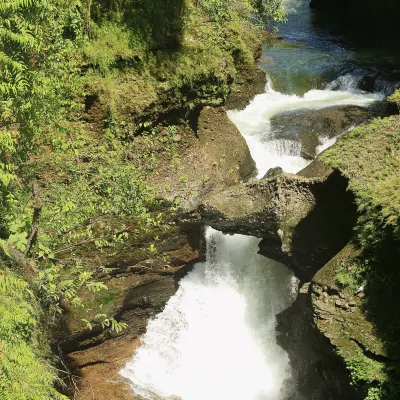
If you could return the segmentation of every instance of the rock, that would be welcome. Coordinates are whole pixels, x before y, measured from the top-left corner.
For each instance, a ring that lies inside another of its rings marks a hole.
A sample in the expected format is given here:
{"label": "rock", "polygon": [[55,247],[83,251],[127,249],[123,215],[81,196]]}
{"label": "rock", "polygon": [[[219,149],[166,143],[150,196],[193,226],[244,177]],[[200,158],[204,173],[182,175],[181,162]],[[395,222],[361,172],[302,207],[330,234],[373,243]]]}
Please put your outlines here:
{"label": "rock", "polygon": [[[266,78],[266,73],[254,65],[253,67],[249,67],[242,70],[232,87],[226,103],[227,109],[244,109],[255,96],[265,92]],[[256,60],[261,55],[262,49],[256,56]]]}
{"label": "rock", "polygon": [[182,140],[182,136],[178,134],[173,136],[173,141],[176,143],[180,142]]}
{"label": "rock", "polygon": [[239,233],[263,238],[260,244],[260,253],[283,263],[294,269],[301,280],[310,280],[315,273],[319,269],[343,247],[351,237],[356,216],[353,194],[347,190],[347,180],[336,172],[328,169],[324,170],[321,178],[312,178],[284,173],[269,179],[234,186],[225,190],[208,195],[198,208],[195,215],[205,223],[227,233]]}
{"label": "rock", "polygon": [[322,183],[315,179],[303,178],[287,174],[282,174],[271,179],[235,186],[207,197],[199,207],[198,211],[203,222],[227,233],[240,233],[260,237],[267,237],[274,238],[281,243],[281,248],[284,252],[289,253],[291,246],[290,244],[294,227],[314,208],[316,200],[315,192]]}
{"label": "rock", "polygon": [[266,172],[266,173],[262,179],[265,179],[274,177],[279,175],[283,173],[283,169],[282,168],[278,166],[279,167],[271,168]]}
{"label": "rock", "polygon": [[303,294],[307,294],[309,291],[311,284],[311,282],[307,282],[303,284],[299,289],[299,293]]}
{"label": "rock", "polygon": [[317,156],[317,148],[321,143],[320,138],[330,139],[343,133],[352,126],[357,125],[371,118],[373,114],[364,108],[355,106],[343,106],[341,107],[333,107],[316,110],[302,110],[294,112],[288,112],[277,115],[271,121],[271,127],[273,132],[274,138],[291,140],[301,143],[301,157],[312,160]]}
{"label": "rock", "polygon": [[[197,123],[197,132],[178,132],[182,139],[177,145],[177,151],[179,155],[179,168],[183,173],[177,173],[177,165],[171,162],[171,157],[169,153],[162,158],[158,159],[158,165],[154,172],[149,176],[148,183],[154,187],[159,187],[159,195],[171,201],[178,196],[181,200],[180,207],[187,210],[195,208],[205,196],[214,191],[219,191],[243,181],[250,179],[256,172],[255,164],[245,140],[237,128],[229,119],[224,108],[220,107],[205,107],[200,112]],[[184,190],[178,179],[180,175],[184,175],[186,183]]]}
{"label": "rock", "polygon": [[[363,307],[357,307],[357,302],[353,299],[347,302],[337,299],[334,307],[326,303],[319,297],[312,293],[311,298],[314,321],[318,330],[333,347],[332,351],[339,355],[345,363],[350,362],[362,354],[365,358],[362,362],[371,363],[376,372],[389,368],[395,361],[400,360],[400,354],[398,346],[388,346],[387,336],[381,335],[377,332],[376,318],[365,310],[368,305],[363,301]],[[335,279],[338,268],[344,265],[351,265],[357,262],[358,258],[363,256],[358,246],[348,243],[337,255],[318,271],[312,280],[312,286],[321,287],[328,285],[340,293],[340,288],[336,287]],[[386,312],[388,306],[383,302],[384,312]],[[372,311],[377,312],[375,304]],[[350,290],[345,293],[349,297]],[[358,394],[354,399],[360,398]],[[341,310],[347,310],[346,314]],[[388,330],[385,328],[385,335]]]}
{"label": "rock", "polygon": [[[300,292],[296,300],[292,306],[277,316],[277,342],[289,355],[291,369],[291,377],[285,382],[283,390],[280,394],[279,399],[284,400],[324,399],[337,400],[358,400],[359,398],[352,387],[340,359],[330,349],[328,343],[318,330],[314,328],[313,318],[313,311],[310,305],[310,291]],[[328,317],[324,315],[315,318],[327,321]]]}

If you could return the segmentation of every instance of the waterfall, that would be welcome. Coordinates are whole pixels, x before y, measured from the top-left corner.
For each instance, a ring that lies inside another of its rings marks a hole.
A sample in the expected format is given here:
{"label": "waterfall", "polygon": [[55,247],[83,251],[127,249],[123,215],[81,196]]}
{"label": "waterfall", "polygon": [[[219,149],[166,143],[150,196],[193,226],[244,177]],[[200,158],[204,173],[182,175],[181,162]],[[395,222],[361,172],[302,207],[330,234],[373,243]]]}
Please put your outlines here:
{"label": "waterfall", "polygon": [[[178,292],[167,302],[164,310],[148,323],[147,331],[141,339],[141,345],[120,374],[129,379],[134,392],[145,400],[175,399],[188,400],[278,400],[291,373],[288,356],[277,344],[275,327],[277,314],[290,306],[296,295],[294,276],[286,266],[257,254],[259,239],[240,235],[227,236],[210,228],[206,228],[207,255],[205,262],[196,264],[193,270],[180,281]],[[331,106],[356,105],[365,107],[383,98],[382,94],[361,92],[356,90],[312,90],[300,96],[279,93],[273,89],[269,79],[264,93],[256,96],[243,111],[228,111],[229,118],[235,123],[246,140],[261,177],[272,167],[281,166],[285,172],[296,173],[310,162],[301,158],[301,146],[299,142],[285,139],[279,141],[274,137],[271,126],[271,118],[280,113],[306,109],[318,109]],[[336,139],[320,138],[318,153],[333,144]]]}
{"label": "waterfall", "polygon": [[[131,381],[134,392],[146,400],[166,399],[199,400],[278,400],[285,381],[291,374],[287,353],[276,344],[275,319],[277,314],[290,306],[295,297],[295,278],[286,266],[257,254],[259,239],[240,235],[228,236],[207,227],[206,233],[207,251],[206,262],[197,264],[187,276],[181,280],[177,293],[169,300],[164,310],[148,323],[147,331],[141,340],[141,345],[132,359],[120,373]],[[272,167],[281,166],[286,172],[297,172],[309,163],[300,156],[301,148],[299,143],[291,140],[277,140],[272,137],[270,119],[279,112],[303,109],[316,109],[336,105],[357,105],[366,106],[380,99],[381,95],[350,91],[312,90],[303,96],[287,95],[275,91],[269,81],[265,93],[255,97],[244,111],[229,111],[229,117],[237,125],[247,142],[261,177]],[[335,139],[321,138],[318,153],[333,144]]]}
{"label": "waterfall", "polygon": [[206,231],[207,249],[207,262],[198,264],[181,282],[178,291],[170,300],[162,313],[149,322],[146,333],[141,341],[141,346],[132,362],[127,365],[121,373],[132,381],[134,391],[145,399],[178,398],[186,400],[214,400],[277,399],[284,379],[290,371],[287,354],[275,343],[275,315],[290,305],[295,295],[293,274],[284,266],[257,254],[258,239],[241,235],[227,236],[208,227]]}
{"label": "waterfall", "polygon": [[[248,145],[253,158],[257,164],[259,178],[263,177],[269,169],[280,165],[285,172],[296,173],[310,162],[300,157],[301,144],[286,140],[276,141],[273,137],[273,133],[271,129],[271,118],[280,113],[306,109],[314,110],[327,107],[351,105],[366,107],[375,102],[383,99],[384,95],[380,93],[367,93],[357,90],[346,91],[320,90],[311,90],[302,96],[283,94],[274,90],[269,77],[264,93],[256,96],[243,111],[229,111],[228,115],[240,130]],[[326,148],[322,147],[316,149],[320,152]],[[330,141],[330,145],[334,144],[334,139]]]}

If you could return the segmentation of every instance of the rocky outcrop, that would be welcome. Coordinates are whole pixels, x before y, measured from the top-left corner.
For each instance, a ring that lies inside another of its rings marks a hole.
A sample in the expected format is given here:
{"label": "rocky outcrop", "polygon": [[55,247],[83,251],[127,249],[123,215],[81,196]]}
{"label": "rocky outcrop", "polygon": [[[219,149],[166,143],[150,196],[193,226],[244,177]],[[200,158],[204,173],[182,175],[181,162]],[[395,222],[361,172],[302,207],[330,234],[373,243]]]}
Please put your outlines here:
{"label": "rocky outcrop", "polygon": [[286,381],[285,390],[282,394],[282,400],[306,400],[310,399],[355,400],[359,398],[353,387],[351,386],[346,372],[341,361],[333,351],[329,343],[314,325],[312,305],[310,299],[311,285],[309,281],[300,287],[297,299],[292,306],[277,316],[277,342],[289,355],[292,367],[290,381]]}
{"label": "rocky outcrop", "polygon": [[[300,278],[308,279],[345,245],[351,236],[355,218],[355,212],[352,194],[346,191],[347,181],[336,171],[321,167],[318,161],[303,171],[303,176],[284,174],[271,178],[239,185],[211,195],[205,199],[198,209],[201,220],[217,229],[230,233],[239,233],[263,238],[260,244],[260,253],[282,262],[295,269]],[[308,177],[318,171],[319,177]]]}
{"label": "rocky outcrop", "polygon": [[152,186],[159,188],[159,195],[171,200],[179,196],[181,209],[194,209],[202,200],[208,194],[237,184],[242,181],[247,180],[255,174],[256,168],[245,140],[237,128],[229,119],[224,107],[205,107],[199,115],[195,132],[191,131],[179,132],[179,158],[174,162],[169,155],[160,161],[157,170],[150,175],[149,182]]}

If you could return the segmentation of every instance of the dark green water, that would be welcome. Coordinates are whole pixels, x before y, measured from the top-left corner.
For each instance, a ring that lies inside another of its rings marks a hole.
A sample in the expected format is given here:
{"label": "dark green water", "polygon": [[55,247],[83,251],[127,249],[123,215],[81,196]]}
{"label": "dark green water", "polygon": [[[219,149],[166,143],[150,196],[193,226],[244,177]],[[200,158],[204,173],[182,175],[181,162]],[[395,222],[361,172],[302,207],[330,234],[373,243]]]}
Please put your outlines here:
{"label": "dark green water", "polygon": [[273,81],[275,90],[284,93],[301,95],[312,89],[323,89],[344,90],[359,89],[371,92],[382,92],[389,95],[400,83],[400,49],[391,43],[376,39],[373,34],[369,34],[367,29],[361,31],[348,25],[341,25],[339,19],[327,13],[319,12],[309,9],[309,0],[287,0],[288,22],[278,26],[281,39],[271,47],[265,46],[261,67],[268,72]]}

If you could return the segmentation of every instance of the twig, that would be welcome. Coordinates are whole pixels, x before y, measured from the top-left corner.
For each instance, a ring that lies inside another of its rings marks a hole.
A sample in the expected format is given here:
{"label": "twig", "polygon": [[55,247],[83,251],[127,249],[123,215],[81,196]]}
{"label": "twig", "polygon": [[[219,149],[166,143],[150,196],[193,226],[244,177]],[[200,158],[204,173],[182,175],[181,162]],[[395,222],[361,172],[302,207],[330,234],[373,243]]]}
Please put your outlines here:
{"label": "twig", "polygon": [[31,227],[31,231],[27,241],[26,247],[24,253],[22,254],[26,257],[35,243],[37,238],[37,235],[39,227],[39,220],[42,209],[42,201],[39,195],[38,183],[37,185],[36,181],[33,185],[34,207],[34,209]]}

